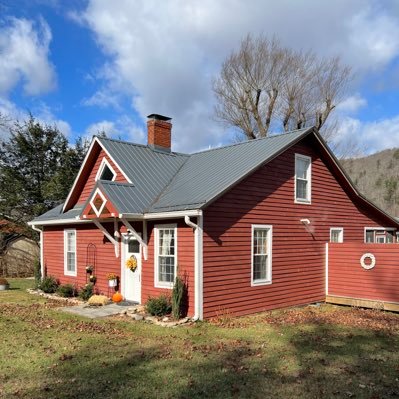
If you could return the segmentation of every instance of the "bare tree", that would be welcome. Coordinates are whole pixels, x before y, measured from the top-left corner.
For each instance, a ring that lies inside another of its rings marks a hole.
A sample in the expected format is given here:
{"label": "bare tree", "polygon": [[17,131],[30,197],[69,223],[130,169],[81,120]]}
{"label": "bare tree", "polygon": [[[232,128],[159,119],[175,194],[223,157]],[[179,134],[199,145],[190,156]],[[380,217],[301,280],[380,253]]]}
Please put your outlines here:
{"label": "bare tree", "polygon": [[267,136],[271,128],[282,129],[286,131],[315,125],[319,130],[323,127],[331,113],[345,94],[346,87],[351,77],[350,68],[343,65],[338,57],[322,59],[318,58],[313,52],[295,51],[284,47],[275,39],[269,40],[264,36],[253,37],[249,34],[241,43],[239,50],[232,52],[222,65],[220,75],[213,81],[213,89],[217,99],[215,113],[218,120],[241,130],[248,139],[253,139]]}

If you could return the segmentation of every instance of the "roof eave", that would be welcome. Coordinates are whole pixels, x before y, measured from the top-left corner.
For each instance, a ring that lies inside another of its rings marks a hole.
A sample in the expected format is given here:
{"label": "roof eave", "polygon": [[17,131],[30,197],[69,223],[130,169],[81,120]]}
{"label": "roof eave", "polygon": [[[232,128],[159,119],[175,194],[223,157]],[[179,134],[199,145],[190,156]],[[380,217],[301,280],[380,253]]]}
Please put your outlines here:
{"label": "roof eave", "polygon": [[233,187],[237,185],[247,177],[249,176],[258,169],[266,164],[270,162],[291,147],[297,143],[305,137],[312,133],[316,133],[317,131],[315,127],[311,127],[306,130],[299,136],[270,157],[261,162],[242,175],[242,176],[227,186],[221,191],[217,194],[204,202],[204,203],[199,209],[203,210],[212,203],[221,197]]}

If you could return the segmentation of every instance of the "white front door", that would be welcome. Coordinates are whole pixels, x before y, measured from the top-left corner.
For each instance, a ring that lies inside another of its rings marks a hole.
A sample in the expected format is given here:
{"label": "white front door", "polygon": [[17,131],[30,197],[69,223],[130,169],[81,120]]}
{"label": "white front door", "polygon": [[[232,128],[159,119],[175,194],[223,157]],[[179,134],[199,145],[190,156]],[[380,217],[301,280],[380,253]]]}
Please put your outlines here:
{"label": "white front door", "polygon": [[[133,302],[141,303],[141,250],[140,245],[133,235],[129,234],[124,234],[122,242],[122,271],[121,275],[122,279],[121,284],[122,294],[126,300],[135,301]],[[126,267],[126,261],[133,256],[137,259],[137,269],[133,272]]]}

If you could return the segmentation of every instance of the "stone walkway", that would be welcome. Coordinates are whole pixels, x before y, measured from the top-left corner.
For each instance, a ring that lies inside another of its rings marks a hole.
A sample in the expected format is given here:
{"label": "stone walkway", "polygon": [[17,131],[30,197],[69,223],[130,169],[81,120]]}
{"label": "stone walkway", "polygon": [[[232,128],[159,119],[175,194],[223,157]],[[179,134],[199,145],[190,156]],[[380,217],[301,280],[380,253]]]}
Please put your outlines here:
{"label": "stone walkway", "polygon": [[74,306],[64,307],[60,308],[60,310],[69,313],[75,314],[81,316],[87,317],[92,319],[99,318],[121,314],[129,313],[133,313],[137,309],[139,305],[136,305],[127,303],[117,304],[112,303],[104,306],[90,306],[86,304]]}

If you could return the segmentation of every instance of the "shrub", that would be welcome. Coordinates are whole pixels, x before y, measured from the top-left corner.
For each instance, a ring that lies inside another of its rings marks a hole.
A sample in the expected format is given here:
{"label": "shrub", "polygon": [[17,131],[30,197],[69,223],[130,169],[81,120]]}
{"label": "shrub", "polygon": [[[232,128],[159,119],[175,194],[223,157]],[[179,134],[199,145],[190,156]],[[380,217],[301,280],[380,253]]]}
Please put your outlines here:
{"label": "shrub", "polygon": [[34,264],[34,274],[35,284],[35,288],[39,288],[41,280],[41,265],[39,260],[37,259],[35,259]]}
{"label": "shrub", "polygon": [[75,287],[71,284],[63,284],[65,285],[60,285],[57,289],[56,293],[62,297],[68,298],[76,296],[76,291]]}
{"label": "shrub", "polygon": [[172,314],[175,319],[179,319],[185,313],[187,294],[187,289],[186,285],[181,277],[176,277],[176,279],[173,287],[172,296]]}
{"label": "shrub", "polygon": [[88,283],[83,287],[79,293],[79,296],[82,300],[87,301],[94,293],[94,286],[92,283]]}
{"label": "shrub", "polygon": [[0,278],[0,285],[9,285],[9,282],[4,278]]}
{"label": "shrub", "polygon": [[162,294],[158,297],[149,297],[146,304],[146,311],[152,315],[155,316],[162,316],[167,314],[171,312],[171,307],[170,298],[163,294]]}
{"label": "shrub", "polygon": [[39,285],[39,287],[43,292],[48,293],[52,293],[56,292],[57,288],[58,288],[59,284],[55,278],[51,276],[47,276],[43,278]]}

